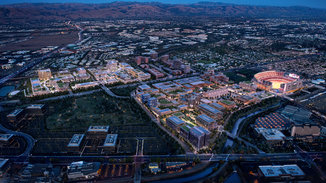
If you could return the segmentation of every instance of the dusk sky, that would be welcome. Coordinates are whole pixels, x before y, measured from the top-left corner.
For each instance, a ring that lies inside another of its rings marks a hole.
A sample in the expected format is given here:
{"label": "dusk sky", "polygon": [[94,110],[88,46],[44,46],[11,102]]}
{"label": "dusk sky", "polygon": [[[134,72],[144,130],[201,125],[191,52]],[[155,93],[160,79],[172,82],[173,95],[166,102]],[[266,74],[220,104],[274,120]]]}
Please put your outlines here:
{"label": "dusk sky", "polygon": [[[232,3],[239,4],[260,5],[281,6],[303,6],[326,9],[326,0],[202,0],[204,1],[217,2]],[[86,3],[104,3],[113,2],[113,0],[1,0],[0,3],[1,4],[24,3],[22,2],[36,3],[40,2],[57,3],[77,2]],[[199,0],[134,0],[132,1],[145,2],[153,2],[172,3],[193,3],[201,1]],[[119,0],[122,1],[129,1],[127,0]]]}

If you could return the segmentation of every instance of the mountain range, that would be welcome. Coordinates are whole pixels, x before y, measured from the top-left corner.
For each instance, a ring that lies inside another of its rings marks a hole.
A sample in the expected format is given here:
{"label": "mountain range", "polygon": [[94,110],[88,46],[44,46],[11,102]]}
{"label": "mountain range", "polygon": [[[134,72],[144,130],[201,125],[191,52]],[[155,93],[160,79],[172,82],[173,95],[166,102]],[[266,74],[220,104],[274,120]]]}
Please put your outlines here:
{"label": "mountain range", "polygon": [[202,2],[191,4],[172,4],[137,2],[111,2],[113,3],[97,4],[69,3],[28,3],[4,5],[0,6],[0,23],[15,23],[42,21],[73,20],[102,19],[133,18],[160,18],[183,17],[216,17],[220,18],[229,17],[241,17],[264,18],[292,18],[305,20],[306,19],[326,19],[326,10],[303,7],[287,7],[265,6],[255,6],[230,4],[207,2]]}

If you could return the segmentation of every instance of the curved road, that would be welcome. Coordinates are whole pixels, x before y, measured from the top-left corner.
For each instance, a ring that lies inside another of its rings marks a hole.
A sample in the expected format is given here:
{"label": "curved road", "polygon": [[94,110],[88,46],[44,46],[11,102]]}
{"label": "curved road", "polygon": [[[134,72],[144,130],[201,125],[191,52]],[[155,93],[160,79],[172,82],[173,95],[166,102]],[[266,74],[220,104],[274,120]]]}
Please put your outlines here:
{"label": "curved road", "polygon": [[36,141],[35,140],[33,137],[27,134],[20,132],[10,130],[6,128],[0,124],[0,130],[8,134],[13,134],[17,136],[23,137],[26,141],[27,142],[27,146],[24,152],[20,155],[18,156],[21,157],[28,157],[34,146]]}
{"label": "curved road", "polygon": [[[273,105],[263,109],[261,109],[243,117],[239,118],[236,122],[232,130],[231,135],[235,137],[238,137],[239,134],[238,130],[240,126],[241,123],[246,119],[250,117],[266,111],[278,105],[279,104],[275,104]],[[227,140],[224,147],[225,148],[229,146],[231,147],[233,144],[233,140],[229,139],[227,139]]]}

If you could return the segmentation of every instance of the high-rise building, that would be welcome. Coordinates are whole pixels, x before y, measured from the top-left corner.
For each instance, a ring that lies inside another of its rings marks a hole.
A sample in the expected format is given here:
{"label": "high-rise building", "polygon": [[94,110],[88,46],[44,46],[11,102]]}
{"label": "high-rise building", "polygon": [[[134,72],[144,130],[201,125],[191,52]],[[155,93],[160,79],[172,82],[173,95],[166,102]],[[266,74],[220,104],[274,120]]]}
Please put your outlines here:
{"label": "high-rise building", "polygon": [[42,70],[38,70],[38,76],[40,80],[48,80],[52,77],[51,70],[49,69],[46,69]]}

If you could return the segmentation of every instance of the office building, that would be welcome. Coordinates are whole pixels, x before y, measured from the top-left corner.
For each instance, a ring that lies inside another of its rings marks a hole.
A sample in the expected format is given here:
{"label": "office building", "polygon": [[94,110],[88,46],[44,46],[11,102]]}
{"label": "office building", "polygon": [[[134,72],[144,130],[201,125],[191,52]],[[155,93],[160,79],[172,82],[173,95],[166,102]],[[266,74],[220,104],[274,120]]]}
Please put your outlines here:
{"label": "office building", "polygon": [[83,143],[84,145],[85,137],[84,139],[85,135],[83,134],[74,134],[69,143],[67,146],[70,152],[71,151],[77,151],[77,152],[81,150]]}
{"label": "office building", "polygon": [[105,138],[108,133],[109,133],[109,126],[90,126],[87,131],[87,138]]}
{"label": "office building", "polygon": [[197,122],[198,122],[205,126],[206,128],[211,129],[215,129],[217,126],[216,120],[215,120],[212,118],[204,114],[200,114],[202,115],[198,115],[196,118]]}
{"label": "office building", "polygon": [[38,76],[40,80],[48,80],[52,77],[51,70],[49,69],[46,69],[42,70],[38,70]]}
{"label": "office building", "polygon": [[148,93],[141,95],[141,97],[142,103],[146,104],[148,101],[150,97],[151,99],[151,95]]}
{"label": "office building", "polygon": [[196,126],[190,129],[189,138],[190,143],[195,146],[197,150],[198,150],[204,146],[208,145],[209,142],[208,142],[211,133],[207,130],[205,128]]}
{"label": "office building", "polygon": [[180,127],[185,124],[185,122],[179,118],[175,116],[172,116],[166,119],[166,124],[172,129],[178,132],[180,131]]}
{"label": "office building", "polygon": [[15,110],[8,114],[7,117],[8,121],[11,123],[15,125],[19,123],[24,117],[25,115],[25,111],[22,109],[15,109]]}
{"label": "office building", "polygon": [[47,111],[47,108],[45,104],[31,104],[33,105],[28,105],[30,106],[26,107],[26,112],[31,115],[45,115]]}
{"label": "office building", "polygon": [[158,103],[158,101],[156,97],[152,97],[148,99],[147,106],[150,107],[157,107]]}
{"label": "office building", "polygon": [[289,180],[300,177],[304,177],[305,175],[305,174],[300,168],[300,167],[295,164],[291,164],[293,165],[262,165],[258,167],[258,173],[262,178],[263,176],[264,180],[270,182],[267,180],[280,180],[284,179],[285,180]]}
{"label": "office building", "polygon": [[215,119],[221,119],[223,115],[224,114],[220,111],[212,107],[207,104],[200,104],[198,107],[200,111],[201,111],[211,117]]}

